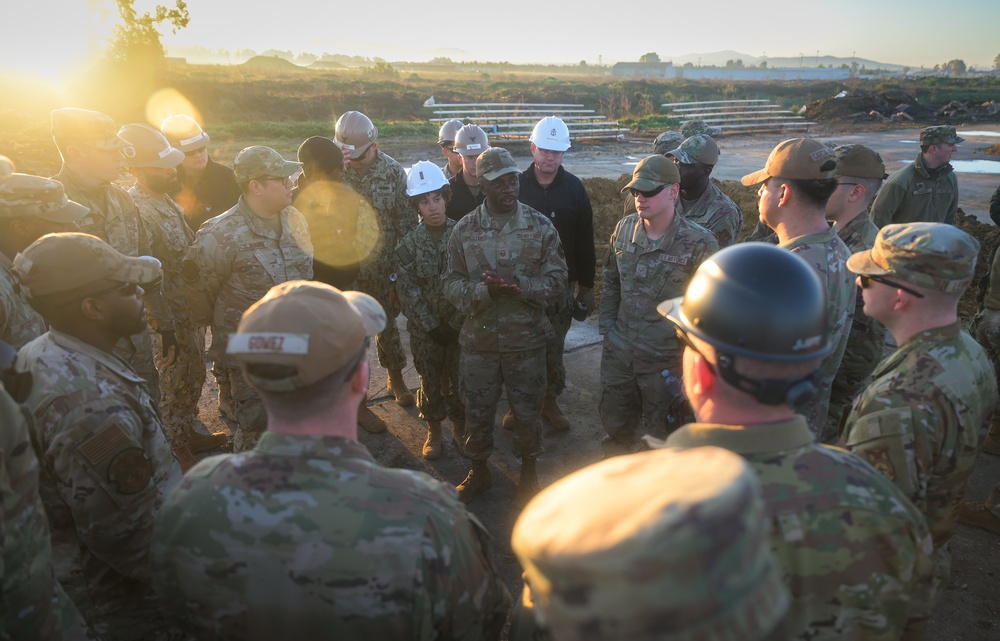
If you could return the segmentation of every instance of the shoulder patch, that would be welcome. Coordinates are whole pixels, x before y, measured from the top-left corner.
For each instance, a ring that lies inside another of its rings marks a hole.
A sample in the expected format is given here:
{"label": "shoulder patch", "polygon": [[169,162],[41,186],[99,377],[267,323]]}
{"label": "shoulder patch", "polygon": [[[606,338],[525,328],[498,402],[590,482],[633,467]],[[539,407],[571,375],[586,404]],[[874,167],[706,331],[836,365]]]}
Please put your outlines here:
{"label": "shoulder patch", "polygon": [[184,280],[188,283],[197,283],[200,279],[200,269],[198,265],[194,260],[187,259],[182,262],[181,273]]}
{"label": "shoulder patch", "polygon": [[95,435],[89,438],[80,445],[78,452],[92,465],[98,469],[126,446],[133,442],[125,432],[122,427],[117,424],[112,424]]}
{"label": "shoulder patch", "polygon": [[895,470],[890,455],[888,446],[883,447],[865,448],[860,452],[873,468],[888,479],[895,480],[896,476]]}
{"label": "shoulder patch", "polygon": [[118,491],[123,494],[133,494],[139,492],[147,487],[152,476],[152,464],[140,447],[130,447],[119,452],[111,461],[108,471],[108,480],[115,485]]}
{"label": "shoulder patch", "polygon": [[409,249],[401,244],[396,247],[395,253],[401,264],[406,265],[413,263],[415,259],[411,252],[408,250]]}

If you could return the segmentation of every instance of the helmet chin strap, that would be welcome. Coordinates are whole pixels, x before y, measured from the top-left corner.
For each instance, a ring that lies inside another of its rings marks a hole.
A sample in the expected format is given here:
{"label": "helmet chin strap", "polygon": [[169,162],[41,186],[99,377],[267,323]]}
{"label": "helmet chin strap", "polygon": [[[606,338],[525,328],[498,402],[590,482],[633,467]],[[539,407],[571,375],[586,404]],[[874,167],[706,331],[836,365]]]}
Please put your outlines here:
{"label": "helmet chin strap", "polygon": [[716,355],[719,372],[722,379],[731,385],[751,395],[759,402],[766,405],[786,405],[794,410],[803,407],[816,397],[819,392],[818,381],[820,373],[819,368],[805,377],[795,380],[782,380],[776,379],[754,380],[746,377],[736,372],[733,356],[716,351]]}

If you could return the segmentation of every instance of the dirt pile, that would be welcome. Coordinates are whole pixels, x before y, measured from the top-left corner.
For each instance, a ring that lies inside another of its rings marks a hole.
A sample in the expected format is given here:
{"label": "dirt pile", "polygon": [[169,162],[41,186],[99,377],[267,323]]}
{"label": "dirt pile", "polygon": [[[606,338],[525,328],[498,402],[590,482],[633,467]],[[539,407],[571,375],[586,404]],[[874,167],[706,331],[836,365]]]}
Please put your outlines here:
{"label": "dirt pile", "polygon": [[956,215],[955,225],[959,228],[976,238],[980,243],[980,249],[976,265],[976,271],[972,284],[963,296],[959,305],[959,313],[964,325],[968,326],[979,309],[979,300],[985,292],[991,263],[990,258],[1000,241],[1000,228],[993,225],[981,223],[974,216],[966,215],[960,208]]}
{"label": "dirt pile", "polygon": [[921,122],[936,118],[934,110],[920,104],[913,96],[901,91],[871,92],[855,90],[838,97],[820,100],[807,105],[805,114],[809,119],[822,121],[889,122],[912,121]]}
{"label": "dirt pile", "polygon": [[987,154],[1000,156],[1000,144],[996,144],[985,148],[984,150]]}

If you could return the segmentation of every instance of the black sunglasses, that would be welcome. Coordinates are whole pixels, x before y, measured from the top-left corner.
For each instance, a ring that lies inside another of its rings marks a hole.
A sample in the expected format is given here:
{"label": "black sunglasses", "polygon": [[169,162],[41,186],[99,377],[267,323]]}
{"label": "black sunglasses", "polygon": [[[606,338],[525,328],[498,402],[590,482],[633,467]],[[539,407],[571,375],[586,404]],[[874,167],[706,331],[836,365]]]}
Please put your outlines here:
{"label": "black sunglasses", "polygon": [[646,191],[639,190],[634,188],[630,188],[630,192],[633,196],[637,196],[641,195],[645,198],[652,198],[654,197],[664,190],[668,186],[664,184],[652,190]]}
{"label": "black sunglasses", "polygon": [[865,289],[870,288],[871,280],[888,286],[897,289],[904,291],[918,298],[924,298],[923,294],[897,282],[881,277],[883,276],[859,274],[860,283],[862,288]]}

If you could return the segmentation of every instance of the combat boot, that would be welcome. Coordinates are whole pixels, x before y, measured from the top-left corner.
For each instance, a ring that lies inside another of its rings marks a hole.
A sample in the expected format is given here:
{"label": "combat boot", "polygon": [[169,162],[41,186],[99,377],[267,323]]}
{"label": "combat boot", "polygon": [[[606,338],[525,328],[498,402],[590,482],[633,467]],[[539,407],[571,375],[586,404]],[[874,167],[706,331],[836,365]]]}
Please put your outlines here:
{"label": "combat boot", "polygon": [[175,456],[180,466],[182,473],[185,473],[200,461],[194,456],[186,445],[175,450]]}
{"label": "combat boot", "polygon": [[535,458],[523,458],[515,500],[515,504],[519,510],[524,507],[538,492],[538,484]]}
{"label": "combat boot", "polygon": [[981,449],[983,453],[995,456],[1000,456],[1000,431],[995,424],[987,434],[983,442]]}
{"label": "combat boot", "polygon": [[509,431],[513,431],[515,427],[515,418],[511,410],[509,409],[502,419],[501,426],[504,430]]}
{"label": "combat boot", "polygon": [[441,421],[428,421],[428,428],[427,437],[422,450],[423,457],[427,460],[435,460],[440,458],[442,452]]}
{"label": "combat boot", "polygon": [[408,389],[405,383],[401,370],[397,369],[395,370],[388,370],[388,379],[387,386],[389,390],[393,395],[398,405],[402,407],[411,407],[416,403],[413,395]]}
{"label": "combat boot", "polygon": [[1000,518],[993,513],[988,506],[982,503],[971,503],[963,502],[958,511],[958,521],[964,524],[984,529],[996,535],[1000,535]]}
{"label": "combat boot", "polygon": [[465,420],[452,420],[453,428],[452,441],[457,451],[464,457],[468,458],[464,448],[466,436],[466,424]]}
{"label": "combat boot", "polygon": [[554,430],[561,431],[567,431],[570,427],[570,423],[559,407],[555,396],[545,396],[542,411],[542,417],[548,420]]}
{"label": "combat boot", "polygon": [[491,488],[492,484],[492,479],[486,460],[473,460],[471,468],[465,480],[456,488],[458,492],[460,500],[465,503],[469,502],[479,494]]}
{"label": "combat boot", "polygon": [[363,429],[372,434],[380,434],[387,431],[387,426],[384,421],[371,410],[367,405],[367,399],[362,398],[359,406],[357,422]]}
{"label": "combat boot", "polygon": [[220,416],[225,420],[236,422],[236,415],[232,400],[230,384],[228,378],[219,380],[217,377],[219,396],[218,408]]}
{"label": "combat boot", "polygon": [[225,447],[228,445],[229,438],[227,434],[223,432],[216,432],[207,435],[199,432],[193,429],[189,429],[187,447],[192,454],[196,454],[206,452]]}

